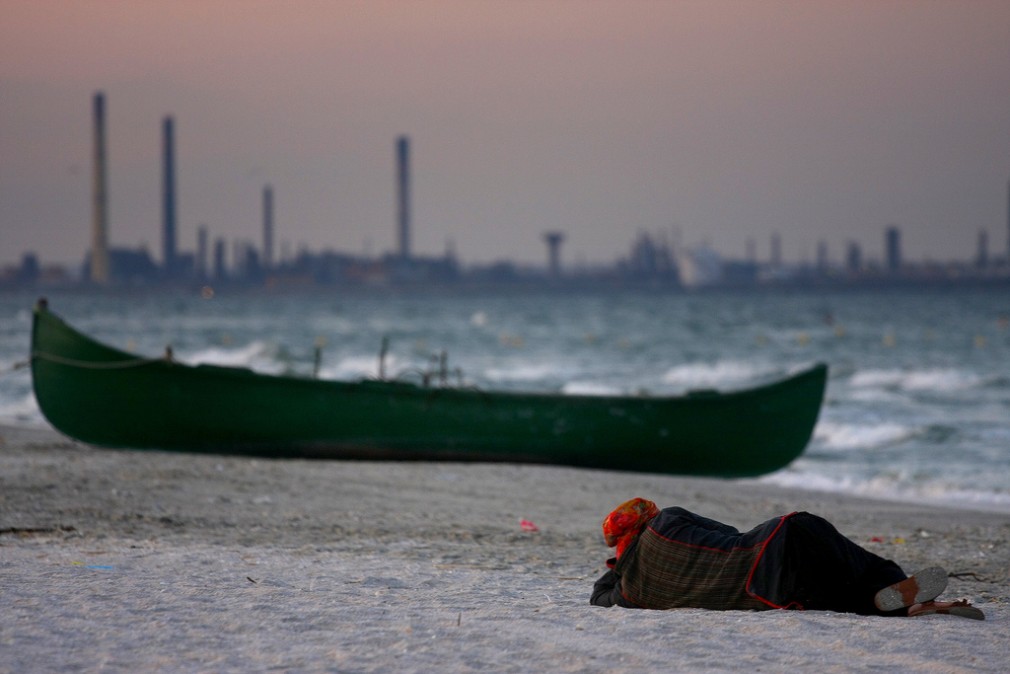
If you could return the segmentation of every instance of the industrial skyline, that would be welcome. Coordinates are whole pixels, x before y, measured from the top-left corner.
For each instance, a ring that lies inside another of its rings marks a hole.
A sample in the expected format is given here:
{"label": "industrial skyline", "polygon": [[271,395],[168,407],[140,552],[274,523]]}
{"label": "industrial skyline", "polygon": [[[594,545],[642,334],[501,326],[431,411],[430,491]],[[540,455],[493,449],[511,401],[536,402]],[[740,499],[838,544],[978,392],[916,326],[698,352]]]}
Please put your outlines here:
{"label": "industrial skyline", "polygon": [[441,255],[451,240],[459,258],[481,265],[501,259],[544,266],[544,231],[566,232],[561,259],[568,267],[607,264],[642,230],[681,246],[708,245],[731,258],[746,257],[749,244],[766,261],[776,232],[783,262],[814,261],[822,242],[836,264],[851,239],[879,259],[883,226],[901,226],[906,260],[973,258],[978,231],[986,230],[995,257],[1004,251],[1005,189],[1010,167],[1010,4],[995,0],[968,3],[732,1],[654,3],[635,0],[594,0],[589,12],[579,3],[440,0],[352,3],[217,1],[186,12],[176,3],[127,3],[102,13],[65,0],[26,3],[2,1],[0,28],[0,265],[17,264],[23,251],[35,251],[42,260],[76,264],[91,239],[81,217],[89,205],[91,139],[82,110],[98,87],[108,93],[109,231],[114,244],[135,249],[144,245],[161,260],[161,164],[158,137],[166,114],[175,121],[177,246],[192,250],[200,224],[229,241],[252,236],[258,245],[262,185],[272,184],[276,203],[275,253],[328,247],[371,256],[398,251],[389,147],[402,132],[411,134],[412,255]]}
{"label": "industrial skyline", "polygon": [[[173,115],[162,117],[161,265],[144,249],[118,249],[111,244],[107,215],[109,198],[105,93],[98,91],[92,96],[93,177],[91,239],[81,280],[100,287],[112,283],[240,280],[254,283],[304,277],[318,280],[320,265],[328,270],[325,275],[330,280],[355,281],[360,274],[387,282],[458,281],[462,265],[449,244],[443,258],[417,257],[412,255],[410,137],[401,133],[394,142],[396,250],[375,260],[327,247],[320,253],[303,247],[294,259],[287,254],[275,259],[274,191],[270,183],[262,187],[261,247],[246,240],[233,242],[233,258],[230,266],[225,262],[227,242],[220,236],[214,241],[213,268],[209,264],[209,230],[206,224],[197,225],[195,251],[185,253],[178,246],[175,136]],[[616,258],[613,264],[626,276],[653,277],[677,284],[717,284],[726,280],[723,260],[706,246],[677,249],[664,241],[654,242],[648,232],[640,232],[626,261]],[[832,263],[824,240],[817,242],[816,262],[786,264],[782,257],[782,241],[778,231],[771,234],[769,257],[764,266],[780,279],[810,268],[825,279],[832,271],[843,270],[851,276],[882,271],[895,277],[906,272],[907,262],[902,253],[901,229],[892,223],[884,228],[883,261],[865,266],[862,248],[856,241],[848,241],[844,263]],[[562,273],[561,249],[568,233],[552,229],[541,234],[547,250],[545,279],[557,281],[566,276],[591,277],[607,276],[603,265]],[[1008,181],[1007,202],[1007,257],[990,258],[987,230],[979,230],[972,276],[999,266],[1008,268],[999,275],[1010,275],[1010,185]],[[759,282],[761,265],[754,240],[748,240],[746,258],[725,261],[737,270],[729,274],[731,282]],[[40,266],[36,254],[26,251],[20,270],[5,275],[24,278],[24,269]],[[514,261],[502,259],[497,264],[514,265]]]}
{"label": "industrial skyline", "polygon": [[[262,188],[262,224],[260,249],[249,243],[236,245],[230,271],[225,262],[225,241],[219,237],[215,242],[213,275],[208,264],[208,228],[199,224],[196,234],[196,250],[192,253],[180,252],[177,242],[177,205],[174,118],[167,114],[162,121],[161,269],[146,250],[113,254],[108,229],[107,212],[109,200],[105,93],[98,91],[93,96],[93,173],[92,245],[88,252],[84,281],[97,285],[107,285],[115,278],[121,283],[130,276],[163,282],[167,281],[242,278],[256,281],[272,274],[291,273],[290,260],[283,259],[276,265],[274,254],[274,189],[269,183]],[[395,140],[395,188],[397,249],[392,256],[399,261],[394,269],[383,269],[382,273],[420,280],[431,280],[411,253],[410,138],[402,133]],[[881,268],[892,274],[898,274],[904,267],[899,226],[889,224],[884,230],[884,260]],[[562,278],[561,247],[567,233],[555,230],[542,233],[547,249],[546,277],[556,280]],[[669,257],[666,267],[693,266],[691,250],[677,251],[662,243],[658,254]],[[863,272],[863,256],[859,244],[849,241],[844,268],[850,273]],[[768,266],[773,269],[785,268],[781,252],[781,236],[775,231],[771,238]],[[830,262],[826,243],[819,241],[814,269],[823,275],[831,268],[843,268]],[[989,263],[987,231],[979,232],[975,268],[985,268]],[[752,266],[756,278],[759,261],[753,241],[747,244],[748,257],[742,262]],[[1008,182],[1008,250],[1006,259],[1010,264],[1010,186]],[[461,264],[448,250],[444,258],[452,268]],[[677,271],[678,283],[694,273]],[[313,255],[312,251],[304,249],[298,253],[304,259]],[[644,262],[643,268],[656,267],[654,262]],[[407,273],[407,264],[418,268]],[[343,250],[342,255],[348,258],[353,255]],[[444,273],[439,271],[439,279],[445,281]],[[326,248],[327,254],[334,254],[333,248]],[[644,237],[640,232],[638,246]]]}

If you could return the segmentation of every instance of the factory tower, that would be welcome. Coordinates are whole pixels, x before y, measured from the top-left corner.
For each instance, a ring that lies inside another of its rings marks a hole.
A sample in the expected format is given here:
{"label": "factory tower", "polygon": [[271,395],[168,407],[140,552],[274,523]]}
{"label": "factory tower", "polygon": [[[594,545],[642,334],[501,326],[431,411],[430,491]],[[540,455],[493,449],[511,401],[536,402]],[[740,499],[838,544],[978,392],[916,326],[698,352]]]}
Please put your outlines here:
{"label": "factory tower", "polygon": [[106,285],[110,279],[110,267],[108,246],[107,183],[106,137],[105,130],[105,102],[103,93],[99,92],[94,95],[93,102],[94,146],[93,169],[93,203],[89,278],[92,283]]}

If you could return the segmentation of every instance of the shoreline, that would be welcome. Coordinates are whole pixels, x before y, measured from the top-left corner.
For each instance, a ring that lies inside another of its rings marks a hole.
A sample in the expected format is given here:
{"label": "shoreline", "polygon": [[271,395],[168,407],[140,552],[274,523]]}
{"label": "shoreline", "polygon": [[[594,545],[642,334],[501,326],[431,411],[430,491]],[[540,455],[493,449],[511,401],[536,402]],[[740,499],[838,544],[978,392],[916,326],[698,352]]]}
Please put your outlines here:
{"label": "shoreline", "polygon": [[[1000,671],[1010,635],[1010,517],[1004,514],[788,489],[752,480],[721,480],[512,464],[402,463],[287,460],[96,449],[66,439],[51,430],[0,426],[0,597],[8,608],[0,619],[0,641],[11,656],[0,672],[45,669],[198,671],[253,671],[276,667],[314,671],[647,671],[664,667],[708,671],[792,668],[849,671],[889,666],[909,671]],[[587,598],[609,555],[598,526],[614,505],[635,495],[653,499],[662,507],[676,504],[744,530],[781,513],[804,510],[823,515],[855,542],[897,562],[907,571],[938,563],[954,574],[944,598],[967,598],[987,613],[985,623],[937,615],[914,619],[872,618],[812,611],[718,612],[690,609],[660,612],[591,608]],[[522,528],[523,519],[536,524],[537,532]]]}

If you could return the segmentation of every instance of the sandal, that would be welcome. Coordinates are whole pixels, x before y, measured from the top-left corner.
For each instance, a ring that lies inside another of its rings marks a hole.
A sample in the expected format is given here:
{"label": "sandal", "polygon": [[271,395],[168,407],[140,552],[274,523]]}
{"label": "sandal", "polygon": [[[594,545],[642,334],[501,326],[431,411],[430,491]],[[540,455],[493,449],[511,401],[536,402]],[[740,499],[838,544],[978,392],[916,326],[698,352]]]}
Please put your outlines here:
{"label": "sandal", "polygon": [[877,592],[874,598],[875,605],[880,611],[888,612],[931,601],[946,589],[948,577],[946,571],[938,565],[918,571],[904,580],[884,588]]}
{"label": "sandal", "polygon": [[909,608],[908,616],[913,617],[936,614],[949,615],[971,619],[980,620],[985,620],[985,615],[981,610],[973,606],[965,600],[950,602],[937,602],[929,601],[919,604],[914,605]]}

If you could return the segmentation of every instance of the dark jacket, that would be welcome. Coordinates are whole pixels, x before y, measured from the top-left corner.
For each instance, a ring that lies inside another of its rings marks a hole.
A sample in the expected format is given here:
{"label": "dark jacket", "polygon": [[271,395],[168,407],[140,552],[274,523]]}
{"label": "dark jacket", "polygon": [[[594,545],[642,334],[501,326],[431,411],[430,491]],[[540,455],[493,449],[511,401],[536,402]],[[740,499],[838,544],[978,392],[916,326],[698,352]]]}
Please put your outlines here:
{"label": "dark jacket", "polygon": [[788,589],[782,586],[785,529],[792,514],[770,519],[744,534],[728,525],[700,516],[680,507],[671,507],[663,510],[650,522],[613,568],[595,583],[591,604],[603,606],[617,605],[634,608],[665,609],[680,607],[716,609],[766,609],[791,607],[787,599]]}

